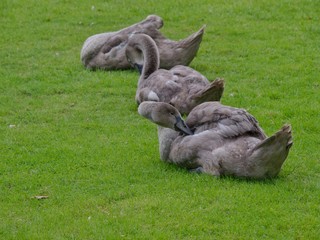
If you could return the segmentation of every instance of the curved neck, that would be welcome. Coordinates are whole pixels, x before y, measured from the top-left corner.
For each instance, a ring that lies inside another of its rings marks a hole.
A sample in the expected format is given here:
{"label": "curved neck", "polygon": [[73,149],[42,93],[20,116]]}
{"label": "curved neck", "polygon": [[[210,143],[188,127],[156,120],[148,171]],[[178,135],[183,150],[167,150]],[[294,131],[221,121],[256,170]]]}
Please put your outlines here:
{"label": "curved neck", "polygon": [[159,69],[160,62],[160,58],[157,46],[153,39],[147,35],[138,35],[140,36],[135,39],[136,40],[135,51],[137,51],[141,55],[142,61],[136,63],[138,66],[138,68],[142,68],[141,74],[138,85],[139,86],[142,84],[143,80],[148,78],[152,73]]}
{"label": "curved neck", "polygon": [[165,161],[169,160],[169,156],[170,154],[173,141],[179,136],[179,133],[171,129],[158,126],[158,134],[159,148],[160,158]]}

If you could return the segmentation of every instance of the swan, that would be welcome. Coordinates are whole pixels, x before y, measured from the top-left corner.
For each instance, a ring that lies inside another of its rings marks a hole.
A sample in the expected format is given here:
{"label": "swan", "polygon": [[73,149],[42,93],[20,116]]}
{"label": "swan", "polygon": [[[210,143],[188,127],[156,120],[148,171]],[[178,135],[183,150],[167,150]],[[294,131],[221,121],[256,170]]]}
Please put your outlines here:
{"label": "swan", "polygon": [[189,65],[195,56],[199,48],[202,38],[204,32],[205,26],[185,39],[178,41],[171,40],[162,35],[159,30],[163,25],[163,20],[158,15],[149,15],[147,18],[140,22],[128,27],[115,32],[109,32],[93,35],[86,39],[81,50],[80,57],[84,66],[89,69],[104,69],[108,70],[117,69],[127,69],[131,67],[126,58],[125,53],[125,48],[129,36],[134,33],[144,33],[152,37],[158,46],[160,54],[160,62],[161,68],[170,68],[176,65]]}
{"label": "swan", "polygon": [[181,114],[188,114],[192,108],[201,103],[207,101],[217,101],[221,98],[224,88],[224,79],[217,79],[211,83],[201,74],[195,70],[187,66],[177,65],[169,70],[163,69],[159,69],[159,52],[156,44],[151,37],[145,34],[133,34],[129,39],[126,49],[126,55],[130,64],[139,70],[140,74],[135,99],[138,104],[144,101],[157,101],[170,103],[178,109]]}
{"label": "swan", "polygon": [[286,158],[293,143],[291,131],[291,126],[286,124],[277,132],[270,137],[267,137],[259,125],[256,119],[245,110],[223,105],[218,102],[209,102],[203,103],[195,107],[184,122],[178,110],[170,104],[161,102],[145,101],[139,105],[138,110],[139,114],[158,125],[159,150],[161,159],[167,162],[172,163],[190,170],[215,176],[232,176],[241,178],[260,179],[271,178],[277,176]]}

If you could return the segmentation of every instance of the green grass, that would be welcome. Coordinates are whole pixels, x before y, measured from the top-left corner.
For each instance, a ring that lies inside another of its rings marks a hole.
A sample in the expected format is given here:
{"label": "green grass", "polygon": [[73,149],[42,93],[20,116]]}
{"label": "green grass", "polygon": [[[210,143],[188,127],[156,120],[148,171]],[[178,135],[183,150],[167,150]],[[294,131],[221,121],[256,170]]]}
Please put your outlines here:
{"label": "green grass", "polygon": [[[5,0],[0,3],[0,189],[0,239],[259,239],[318,239],[320,232],[320,137],[320,78],[320,30],[319,26],[320,2],[308,0],[282,1],[181,1],[117,1],[39,1]],[[191,65],[210,79],[225,77],[226,88],[222,103],[245,108],[257,118],[268,135],[272,134],[285,123],[292,123],[294,144],[278,178],[265,181],[246,181],[229,178],[218,179],[205,175],[195,175],[161,161],[159,157],[156,127],[137,114],[134,98],[138,75],[135,71],[91,72],[84,69],[79,61],[80,50],[85,39],[96,33],[118,30],[143,19],[153,13],[161,16],[165,23],[162,32],[171,39],[181,39],[207,23],[206,32],[198,54]],[[37,200],[36,195],[48,195],[49,199]]]}

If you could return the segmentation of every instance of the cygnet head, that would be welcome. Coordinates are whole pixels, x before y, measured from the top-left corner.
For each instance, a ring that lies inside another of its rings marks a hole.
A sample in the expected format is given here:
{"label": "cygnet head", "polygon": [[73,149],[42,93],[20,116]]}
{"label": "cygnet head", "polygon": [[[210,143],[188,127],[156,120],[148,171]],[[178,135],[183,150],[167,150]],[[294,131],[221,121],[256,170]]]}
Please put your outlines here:
{"label": "cygnet head", "polygon": [[136,68],[139,72],[141,75],[143,67],[144,63],[144,58],[143,53],[141,49],[137,48],[135,44],[128,44],[126,48],[126,56],[127,60],[132,67]]}
{"label": "cygnet head", "polygon": [[161,102],[157,102],[145,101],[140,104],[138,110],[139,114],[144,117],[150,120],[160,126],[173,129],[187,135],[192,135],[193,133],[190,129],[185,123],[181,116],[181,115],[177,109],[171,105],[167,103]]}

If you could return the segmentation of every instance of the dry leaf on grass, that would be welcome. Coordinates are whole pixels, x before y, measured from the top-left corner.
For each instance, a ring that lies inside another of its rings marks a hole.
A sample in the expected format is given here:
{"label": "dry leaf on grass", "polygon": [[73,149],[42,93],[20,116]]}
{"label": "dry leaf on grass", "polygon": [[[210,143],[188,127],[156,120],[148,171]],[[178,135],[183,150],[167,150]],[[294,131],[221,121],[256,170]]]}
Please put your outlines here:
{"label": "dry leaf on grass", "polygon": [[49,196],[42,195],[40,196],[35,196],[33,197],[39,200],[43,199],[47,199],[48,197]]}

